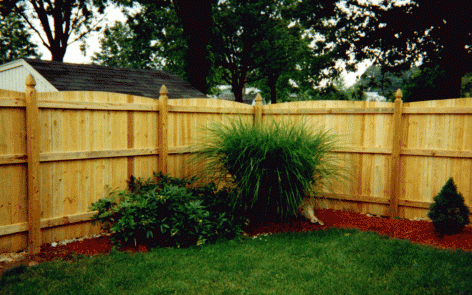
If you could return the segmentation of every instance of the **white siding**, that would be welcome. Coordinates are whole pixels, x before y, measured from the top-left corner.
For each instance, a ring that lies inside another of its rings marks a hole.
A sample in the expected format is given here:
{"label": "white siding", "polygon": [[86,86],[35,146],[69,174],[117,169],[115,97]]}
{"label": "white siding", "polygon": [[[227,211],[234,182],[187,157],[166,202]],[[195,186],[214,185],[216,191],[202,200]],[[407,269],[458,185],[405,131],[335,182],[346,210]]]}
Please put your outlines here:
{"label": "white siding", "polygon": [[38,92],[57,92],[57,89],[54,87],[36,71],[23,60],[18,60],[0,66],[0,89],[10,90],[15,91],[21,92],[25,91],[25,84],[26,78],[30,72],[35,79],[36,83],[36,87],[35,87]]}

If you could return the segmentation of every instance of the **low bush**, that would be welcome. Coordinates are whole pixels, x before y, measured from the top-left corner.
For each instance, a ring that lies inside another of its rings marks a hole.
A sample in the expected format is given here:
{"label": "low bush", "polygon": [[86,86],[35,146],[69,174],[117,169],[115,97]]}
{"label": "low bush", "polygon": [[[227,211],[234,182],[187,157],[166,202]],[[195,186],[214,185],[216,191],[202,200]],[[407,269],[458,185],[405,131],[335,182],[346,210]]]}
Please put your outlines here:
{"label": "low bush", "polygon": [[451,177],[443,187],[438,195],[434,197],[434,203],[431,204],[429,209],[428,216],[432,221],[436,231],[442,234],[455,234],[461,232],[469,222],[469,209],[465,205],[463,196],[457,191],[457,187]]}
{"label": "low bush", "polygon": [[195,184],[195,179],[182,179],[165,176],[161,174],[155,174],[155,179],[142,180],[131,177],[127,190],[111,192],[109,196],[93,203],[89,209],[99,211],[94,217],[94,223],[100,222],[103,229],[111,231],[116,242],[126,242],[132,239],[146,240],[151,246],[170,246],[185,247],[195,245],[200,245],[215,241],[220,238],[230,239],[241,233],[245,219],[240,213],[235,211],[227,205],[227,200],[232,192],[228,189],[216,190],[216,185],[212,183],[199,186]]}

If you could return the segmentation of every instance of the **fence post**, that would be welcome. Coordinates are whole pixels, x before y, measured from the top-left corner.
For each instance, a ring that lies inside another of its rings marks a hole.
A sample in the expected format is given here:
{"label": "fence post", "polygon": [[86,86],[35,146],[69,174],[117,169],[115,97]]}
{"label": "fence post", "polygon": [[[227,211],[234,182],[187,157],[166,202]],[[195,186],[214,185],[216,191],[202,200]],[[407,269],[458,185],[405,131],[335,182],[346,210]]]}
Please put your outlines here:
{"label": "fence post", "polygon": [[262,121],[262,98],[260,94],[258,93],[256,96],[255,100],[254,113],[255,111],[254,118],[254,122],[255,124],[263,122]]}
{"label": "fence post", "polygon": [[159,169],[162,174],[166,175],[167,173],[168,144],[168,100],[168,92],[165,85],[163,85],[160,90],[159,105],[159,124],[158,128],[159,146]]}
{"label": "fence post", "polygon": [[25,93],[26,105],[26,121],[27,143],[27,189],[28,211],[28,248],[29,254],[36,254],[40,252],[40,246],[42,242],[41,233],[40,220],[41,214],[39,172],[40,164],[39,157],[40,135],[39,112],[37,100],[37,92],[35,88],[36,83],[32,75],[30,73],[25,81],[26,89]]}
{"label": "fence post", "polygon": [[[129,149],[133,149],[134,147],[134,140],[135,142],[134,133],[134,111],[128,111],[127,114],[127,148]],[[127,157],[127,174],[128,179],[135,175],[135,171],[134,168],[135,160],[134,162],[135,157],[133,156],[129,156],[131,157]],[[132,95],[128,95],[128,103],[130,104],[134,103],[134,98]]]}
{"label": "fence post", "polygon": [[402,107],[402,93],[400,89],[398,89],[395,94],[394,109],[393,122],[394,126],[393,133],[392,152],[391,159],[390,187],[390,214],[389,214],[391,218],[398,217],[398,202],[400,191],[401,169],[400,155],[402,142],[401,141],[402,137],[401,133]]}

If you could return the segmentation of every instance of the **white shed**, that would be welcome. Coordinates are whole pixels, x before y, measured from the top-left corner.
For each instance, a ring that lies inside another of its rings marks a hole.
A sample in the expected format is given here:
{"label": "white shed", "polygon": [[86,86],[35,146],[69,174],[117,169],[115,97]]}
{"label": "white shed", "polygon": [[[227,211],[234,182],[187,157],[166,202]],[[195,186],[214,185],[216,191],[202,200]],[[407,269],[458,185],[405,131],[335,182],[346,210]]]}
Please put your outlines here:
{"label": "white shed", "polygon": [[55,87],[37,71],[24,59],[21,59],[0,65],[0,89],[15,91],[20,92],[25,92],[25,83],[27,76],[31,73],[34,78],[36,82],[35,89],[39,92],[58,92],[59,90]]}

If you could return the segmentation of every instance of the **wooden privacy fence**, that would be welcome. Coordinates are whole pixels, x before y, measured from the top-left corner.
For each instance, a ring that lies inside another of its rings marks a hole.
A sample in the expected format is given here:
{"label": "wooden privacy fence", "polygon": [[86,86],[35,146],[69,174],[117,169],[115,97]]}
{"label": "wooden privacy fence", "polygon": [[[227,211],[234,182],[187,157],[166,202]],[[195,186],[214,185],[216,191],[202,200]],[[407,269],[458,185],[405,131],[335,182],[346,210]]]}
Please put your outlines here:
{"label": "wooden privacy fence", "polygon": [[262,106],[259,96],[255,106],[213,99],[168,99],[164,86],[159,100],[114,93],[84,92],[35,93],[33,80],[28,77],[25,94],[0,90],[0,238],[0,252],[18,251],[27,247],[31,253],[38,252],[40,244],[99,233],[100,227],[91,225],[90,218],[95,213],[87,209],[94,202],[108,195],[107,185],[114,189],[123,189],[131,175],[148,178],[157,170],[177,177],[188,176],[190,168],[185,166],[185,161],[196,140],[204,138],[200,128],[213,121],[226,122],[239,115],[248,120],[259,120],[262,124],[273,118],[277,120],[304,118],[311,127],[322,126],[342,136],[343,149],[335,152],[343,158],[351,179],[333,187],[334,193],[327,190],[321,204],[331,208],[410,218],[424,217],[433,198],[449,178],[453,177],[467,204],[471,205],[472,159],[472,99],[456,99],[424,102],[402,103],[400,91],[394,103],[349,101],[305,101]]}

